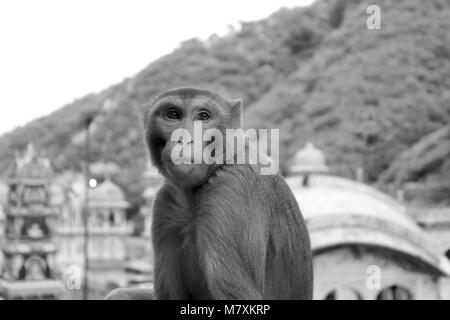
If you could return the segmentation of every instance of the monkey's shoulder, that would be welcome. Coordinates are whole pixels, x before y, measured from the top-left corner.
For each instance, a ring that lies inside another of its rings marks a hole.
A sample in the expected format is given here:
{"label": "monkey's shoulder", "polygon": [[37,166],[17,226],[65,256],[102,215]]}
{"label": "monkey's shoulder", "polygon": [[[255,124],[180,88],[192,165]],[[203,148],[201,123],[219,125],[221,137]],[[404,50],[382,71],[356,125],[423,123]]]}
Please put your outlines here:
{"label": "monkey's shoulder", "polygon": [[278,172],[274,174],[267,175],[263,174],[259,165],[243,164],[233,164],[229,165],[224,165],[221,169],[217,170],[216,175],[211,178],[214,183],[215,176],[219,178],[219,182],[221,182],[220,177],[224,180],[232,180],[236,183],[240,183],[245,186],[252,187],[259,185],[265,185],[269,188],[275,187],[279,186],[288,187],[283,177]]}
{"label": "monkey's shoulder", "polygon": [[202,193],[212,194],[216,194],[216,198],[223,198],[238,202],[246,202],[254,200],[264,203],[266,199],[271,199],[287,193],[289,198],[292,194],[289,187],[282,176],[278,173],[273,175],[263,175],[257,166],[245,164],[235,164],[233,165],[224,165],[211,177],[206,185],[202,189]]}
{"label": "monkey's shoulder", "polygon": [[204,185],[199,188],[192,194],[188,194],[176,186],[169,183],[164,184],[157,193],[153,205],[153,211],[154,215],[160,213],[167,217],[166,212],[172,212],[169,219],[178,221],[194,216],[193,211],[214,212],[223,210],[240,212],[245,209],[250,210],[259,209],[263,211],[278,211],[281,209],[298,211],[298,206],[294,197],[289,187],[282,176],[278,173],[273,175],[261,175],[259,170],[255,165],[241,164],[234,164],[232,165],[224,165],[214,173]]}

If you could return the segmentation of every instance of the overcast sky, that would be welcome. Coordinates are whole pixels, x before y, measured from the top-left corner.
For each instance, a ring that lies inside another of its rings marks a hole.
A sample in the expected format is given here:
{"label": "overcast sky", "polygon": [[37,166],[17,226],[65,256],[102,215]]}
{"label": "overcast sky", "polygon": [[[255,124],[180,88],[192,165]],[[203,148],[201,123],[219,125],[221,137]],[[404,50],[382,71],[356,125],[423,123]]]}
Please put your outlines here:
{"label": "overcast sky", "polygon": [[266,17],[281,7],[291,7],[308,5],[314,0],[262,0],[258,1],[230,0],[223,1],[211,0],[166,0],[162,1],[126,0],[12,0],[0,1],[0,104],[2,112],[0,118],[0,135],[35,118],[45,115],[78,98],[91,92],[96,92],[135,74],[157,58],[175,49],[181,41],[195,37],[206,39],[213,33],[224,34],[229,26],[241,21],[259,20]]}

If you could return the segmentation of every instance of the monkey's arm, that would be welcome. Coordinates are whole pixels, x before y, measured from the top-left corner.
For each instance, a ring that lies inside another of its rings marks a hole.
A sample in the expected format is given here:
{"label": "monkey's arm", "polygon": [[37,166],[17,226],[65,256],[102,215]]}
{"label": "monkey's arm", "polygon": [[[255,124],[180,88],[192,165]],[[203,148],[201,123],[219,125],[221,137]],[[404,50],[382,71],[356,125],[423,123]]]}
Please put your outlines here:
{"label": "monkey's arm", "polygon": [[[264,267],[265,261],[265,248],[264,232],[257,230],[252,231],[246,228],[246,224],[234,225],[230,220],[231,214],[225,220],[219,221],[212,219],[203,230],[199,229],[198,236],[198,245],[200,248],[203,269],[207,283],[212,299],[258,300],[263,298]],[[233,235],[237,229],[248,233],[236,239]]]}
{"label": "monkey's arm", "polygon": [[178,220],[180,215],[179,211],[173,209],[173,205],[181,196],[175,193],[177,191],[165,184],[158,193],[155,199],[153,209],[152,234],[152,241],[154,252],[154,284],[155,298],[159,300],[174,299],[188,299],[187,293],[183,285],[181,274],[181,265],[179,251],[180,245],[178,232],[177,228],[172,227],[178,225]]}
{"label": "monkey's arm", "polygon": [[154,241],[155,250],[154,255],[155,262],[154,279],[155,296],[157,300],[180,299],[187,299],[187,294],[182,284],[179,255],[178,257],[178,244],[171,237],[166,239],[163,241]]}

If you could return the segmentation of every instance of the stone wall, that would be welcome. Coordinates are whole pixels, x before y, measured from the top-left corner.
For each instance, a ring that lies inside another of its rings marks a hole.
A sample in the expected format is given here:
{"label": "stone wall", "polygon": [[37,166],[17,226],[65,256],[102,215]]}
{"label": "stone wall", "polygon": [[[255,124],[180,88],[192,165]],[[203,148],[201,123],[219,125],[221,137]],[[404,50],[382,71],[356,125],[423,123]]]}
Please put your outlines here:
{"label": "stone wall", "polygon": [[[358,298],[368,300],[377,299],[382,290],[387,289],[384,293],[394,290],[401,293],[399,297],[415,299],[441,299],[440,280],[437,271],[419,261],[414,261],[414,258],[382,248],[369,248],[353,245],[355,246],[343,246],[330,249],[314,254],[314,299],[321,299],[330,298],[335,289],[339,298]],[[373,288],[373,281],[374,272],[380,275],[379,288]]]}

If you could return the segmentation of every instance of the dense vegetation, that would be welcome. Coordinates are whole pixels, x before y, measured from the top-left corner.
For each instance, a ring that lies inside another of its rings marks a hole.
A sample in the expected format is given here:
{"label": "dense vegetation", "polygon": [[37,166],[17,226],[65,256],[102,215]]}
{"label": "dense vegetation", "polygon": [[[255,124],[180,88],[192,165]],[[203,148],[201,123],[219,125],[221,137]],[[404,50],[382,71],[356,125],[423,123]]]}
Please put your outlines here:
{"label": "dense vegetation", "polygon": [[[419,0],[376,1],[349,0],[319,0],[309,8],[282,9],[265,20],[241,24],[240,28],[223,37],[213,36],[206,42],[195,39],[184,42],[174,52],[155,61],[137,75],[103,91],[77,100],[46,117],[39,119],[0,138],[0,172],[6,173],[16,150],[23,149],[30,140],[46,151],[51,158],[57,171],[81,168],[83,162],[82,141],[83,119],[89,114],[98,113],[93,124],[92,161],[114,162],[122,168],[115,180],[126,187],[128,198],[138,204],[143,187],[142,172],[146,161],[140,130],[140,113],[142,105],[158,92],[179,85],[207,86],[233,97],[242,97],[246,104],[246,126],[280,128],[282,164],[284,168],[292,156],[309,139],[325,151],[331,167],[339,174],[353,176],[357,167],[364,167],[367,181],[385,186],[392,183],[417,182],[423,185],[432,184],[442,196],[432,201],[446,201],[450,192],[450,134],[445,130],[450,118],[450,0],[423,1]],[[381,9],[381,30],[369,30],[366,26],[367,6],[375,2]]]}

